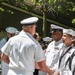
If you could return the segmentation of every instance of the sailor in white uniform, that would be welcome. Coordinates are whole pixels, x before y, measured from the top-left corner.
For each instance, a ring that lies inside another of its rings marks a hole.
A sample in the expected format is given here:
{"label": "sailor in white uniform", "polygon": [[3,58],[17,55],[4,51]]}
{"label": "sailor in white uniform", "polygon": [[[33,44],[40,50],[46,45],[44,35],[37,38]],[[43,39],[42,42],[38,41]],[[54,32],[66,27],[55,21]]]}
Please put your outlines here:
{"label": "sailor in white uniform", "polygon": [[44,61],[45,60],[45,56],[42,49],[40,45],[33,37],[33,36],[35,33],[36,28],[36,24],[35,24],[38,20],[38,18],[36,17],[29,17],[31,18],[27,18],[23,20],[20,22],[22,26],[22,30],[19,34],[19,35],[13,37],[9,39],[9,40],[1,49],[2,53],[1,55],[1,59],[5,61],[5,62],[9,64],[9,70],[7,75],[33,75],[34,69],[35,69],[34,65],[35,65],[34,61],[37,61],[39,66],[42,71],[43,69],[43,71],[48,73],[51,74],[52,72],[46,65]]}
{"label": "sailor in white uniform", "polygon": [[[53,41],[51,42],[50,43],[47,48],[46,51],[45,55],[46,57],[46,64],[49,68],[53,68],[54,64],[56,64],[56,63],[58,60],[59,59],[55,57],[59,54],[58,53],[61,49],[63,45],[62,41],[61,37],[62,39],[63,32],[63,28],[55,25],[51,24],[51,29],[52,37]],[[40,72],[39,75],[44,75],[44,73]],[[45,73],[45,75],[46,75],[46,74]]]}
{"label": "sailor in white uniform", "polygon": [[58,53],[61,49],[63,44],[62,42],[62,38],[61,40],[63,33],[63,28],[61,27],[56,26],[52,25],[51,24],[52,32],[51,30],[52,36],[53,41],[49,44],[46,50],[46,55],[45,53],[46,57],[46,63],[48,67],[53,67],[56,62],[55,60],[54,62],[54,60],[58,54]]}
{"label": "sailor in white uniform", "polygon": [[[72,40],[73,36],[72,38],[73,34],[73,30],[69,29],[64,29],[63,31],[63,35],[62,40],[64,44],[60,52],[59,53],[59,59],[58,64],[59,62],[58,66],[58,70],[55,71],[57,71],[56,74],[58,71],[59,75],[72,75],[70,70],[68,66],[67,65],[67,61],[72,54],[75,50],[75,49],[72,44]],[[54,75],[56,75],[55,72]]]}
{"label": "sailor in white uniform", "polygon": [[52,40],[52,38],[50,37],[44,37],[43,39],[45,47],[46,50],[49,44]]}
{"label": "sailor in white uniform", "polygon": [[[6,43],[9,39],[10,38],[15,35],[15,34],[17,30],[15,27],[7,27],[6,29],[7,37],[4,38],[0,40],[0,51],[1,49]],[[7,64],[3,61],[1,61],[2,74],[3,75],[7,75],[8,69],[9,69],[8,64]]]}
{"label": "sailor in white uniform", "polygon": [[73,37],[72,41],[73,45],[73,49],[74,49],[71,55],[68,59],[66,63],[66,67],[67,65],[71,71],[71,74],[69,75],[75,75],[75,31],[73,31]]}

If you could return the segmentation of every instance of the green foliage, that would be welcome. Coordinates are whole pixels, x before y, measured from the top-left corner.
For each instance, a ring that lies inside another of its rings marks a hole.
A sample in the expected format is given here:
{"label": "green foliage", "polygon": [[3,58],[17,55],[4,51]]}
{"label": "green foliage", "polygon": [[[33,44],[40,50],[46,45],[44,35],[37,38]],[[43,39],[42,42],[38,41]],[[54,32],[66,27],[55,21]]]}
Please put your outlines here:
{"label": "green foliage", "polygon": [[[28,0],[0,0],[0,3],[4,2],[12,5],[16,7],[18,7],[25,10],[34,12],[39,13],[43,15],[44,12],[44,14],[48,13],[52,13],[53,18],[55,17],[53,16],[60,17],[60,15],[64,16],[68,18],[69,18],[73,25],[74,23],[75,25],[75,0],[31,0],[29,1],[34,3],[35,4],[31,5],[24,2]],[[10,10],[6,10],[8,13],[14,14],[15,13]],[[4,11],[4,10],[1,6],[0,9],[0,11]]]}
{"label": "green foliage", "polygon": [[15,13],[10,10],[7,10],[8,13],[13,14]]}
{"label": "green foliage", "polygon": [[75,5],[74,8],[71,10],[75,11]]}
{"label": "green foliage", "polygon": [[0,6],[0,11],[4,11],[5,10],[1,7]]}
{"label": "green foliage", "polygon": [[36,0],[35,7],[36,11],[38,8],[40,12],[40,10],[43,12],[52,12],[53,11],[54,13],[54,10],[52,6],[55,2],[57,0],[38,0],[37,2]]}
{"label": "green foliage", "polygon": [[[68,18],[73,19],[72,21],[73,25],[75,22],[75,20],[72,18],[74,18],[75,12],[74,14],[75,10],[75,2],[72,1],[74,0],[36,0],[35,7],[34,8],[35,12],[37,9],[40,13],[44,13],[42,12],[47,13],[51,12],[54,18],[55,14],[58,16],[63,15],[61,16],[70,17]],[[70,21],[71,21],[72,20],[70,20]]]}
{"label": "green foliage", "polygon": [[72,18],[72,22],[75,26],[75,17],[73,20]]}

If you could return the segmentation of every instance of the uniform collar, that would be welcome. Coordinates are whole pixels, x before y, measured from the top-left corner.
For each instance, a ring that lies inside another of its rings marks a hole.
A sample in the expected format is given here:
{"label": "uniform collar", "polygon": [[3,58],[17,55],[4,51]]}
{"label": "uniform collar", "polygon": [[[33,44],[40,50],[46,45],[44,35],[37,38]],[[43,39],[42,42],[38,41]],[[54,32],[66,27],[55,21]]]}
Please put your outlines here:
{"label": "uniform collar", "polygon": [[27,32],[24,32],[23,30],[17,35],[25,38],[27,38],[32,40],[37,44],[39,43],[34,39],[32,35]]}
{"label": "uniform collar", "polygon": [[60,41],[55,42],[55,46],[58,46],[61,42],[62,44],[62,39],[58,40]]}
{"label": "uniform collar", "polygon": [[32,37],[32,35],[27,32],[25,32],[22,30],[19,34],[19,36],[30,38],[28,37]]}
{"label": "uniform collar", "polygon": [[73,47],[73,45],[67,47],[64,43],[64,48],[65,48],[64,52],[66,52],[66,50],[67,50],[71,47]]}

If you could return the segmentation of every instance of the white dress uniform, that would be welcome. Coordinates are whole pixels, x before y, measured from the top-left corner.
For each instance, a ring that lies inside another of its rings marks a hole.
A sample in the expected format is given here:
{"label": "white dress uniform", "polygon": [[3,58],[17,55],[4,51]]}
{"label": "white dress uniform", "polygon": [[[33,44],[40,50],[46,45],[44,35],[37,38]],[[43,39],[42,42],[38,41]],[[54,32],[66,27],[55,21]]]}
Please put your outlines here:
{"label": "white dress uniform", "polygon": [[[50,43],[47,48],[46,51],[45,55],[46,57],[46,64],[50,69],[52,66],[52,69],[57,62],[58,60],[58,58],[55,58],[59,55],[58,54],[62,47],[63,46],[62,39],[60,39],[60,40],[56,42],[54,41],[50,42]],[[63,29],[63,28],[59,26],[52,24],[51,25],[51,33],[55,32],[55,31],[59,32],[57,31],[61,31],[62,33]],[[42,72],[40,72],[39,75],[46,75],[46,73]]]}
{"label": "white dress uniform", "polygon": [[70,71],[70,74],[68,75],[75,75],[75,46],[73,46],[73,51],[69,57],[66,63],[66,67],[69,67]]}
{"label": "white dress uniform", "polygon": [[[53,68],[55,64],[56,62],[57,64],[58,58],[56,58],[58,55],[58,53],[61,49],[63,45],[62,40],[61,38],[58,42],[52,41],[48,46],[46,50],[45,57],[46,55],[46,64],[50,69],[52,67]],[[44,72],[39,72],[39,75],[46,75],[46,73]]]}
{"label": "white dress uniform", "polygon": [[2,52],[6,54],[9,58],[10,61],[9,66],[9,70],[7,75],[33,75],[34,69],[35,69],[34,66],[34,61],[35,59],[38,63],[39,62],[45,59],[45,56],[42,49],[40,45],[29,33],[22,31],[19,33],[19,35],[13,37],[9,39],[9,40],[4,46],[1,50]]}
{"label": "white dress uniform", "polygon": [[[63,39],[59,40],[58,42],[52,41],[49,45],[46,51],[46,55],[45,53],[46,59],[46,63],[48,67],[53,67],[54,65],[57,61],[56,57],[58,54],[58,53],[61,49],[63,45],[62,40]],[[56,59],[56,61],[52,61],[55,60]]]}
{"label": "white dress uniform", "polygon": [[[66,48],[66,44],[65,43],[59,53],[59,59],[58,64],[59,62],[58,66],[58,70],[56,70],[56,72],[60,72],[60,75],[72,75],[71,70],[70,72],[69,66],[66,66],[66,63],[68,59],[72,54],[75,50],[75,47],[74,49],[73,45],[71,45],[67,47]],[[68,29],[64,29],[63,33],[66,34],[68,34],[72,36],[73,35],[73,31]],[[54,73],[54,75],[55,75],[55,74]]]}
{"label": "white dress uniform", "polygon": [[[66,66],[66,63],[69,57],[71,56],[71,54],[75,51],[75,48],[71,48],[62,58],[60,63],[60,60],[59,60],[60,67],[58,69],[59,72],[60,72],[60,75],[72,75],[71,71],[70,71],[69,66]],[[71,46],[70,47],[63,48],[63,50],[60,51],[60,55],[59,56],[61,57],[62,54],[64,54]],[[65,50],[63,51],[63,50]],[[59,65],[58,66],[59,66]]]}
{"label": "white dress uniform", "polygon": [[[46,65],[49,67],[53,67],[54,65],[58,60],[56,57],[61,49],[63,45],[62,40],[61,38],[60,40],[56,42],[54,41],[50,42],[50,43],[47,48],[46,51],[45,55],[46,57]],[[52,33],[56,31],[54,30],[58,31],[56,32],[61,31],[62,33],[63,29],[63,28],[59,26],[57,26],[53,24],[51,24],[52,31],[50,32]]]}
{"label": "white dress uniform", "polygon": [[[6,75],[8,71],[9,67],[8,64],[7,64],[3,61],[1,61],[1,63],[2,75]],[[7,38],[3,38],[0,42],[0,49],[6,44],[7,40]]]}

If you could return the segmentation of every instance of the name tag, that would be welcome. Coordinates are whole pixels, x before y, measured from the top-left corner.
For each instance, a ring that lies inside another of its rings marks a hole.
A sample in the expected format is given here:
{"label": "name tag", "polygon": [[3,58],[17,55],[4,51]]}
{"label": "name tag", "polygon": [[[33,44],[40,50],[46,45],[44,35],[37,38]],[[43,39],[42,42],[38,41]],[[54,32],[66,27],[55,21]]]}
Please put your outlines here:
{"label": "name tag", "polygon": [[60,50],[59,47],[54,47],[54,50]]}

